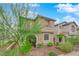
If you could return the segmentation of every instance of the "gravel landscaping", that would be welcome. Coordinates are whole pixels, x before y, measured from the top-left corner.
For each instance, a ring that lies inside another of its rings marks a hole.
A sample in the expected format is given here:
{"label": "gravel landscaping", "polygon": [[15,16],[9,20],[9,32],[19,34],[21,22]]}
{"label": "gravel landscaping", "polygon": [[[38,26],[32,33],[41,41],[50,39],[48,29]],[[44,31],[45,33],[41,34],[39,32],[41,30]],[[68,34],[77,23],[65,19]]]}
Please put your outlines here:
{"label": "gravel landscaping", "polygon": [[65,53],[62,51],[58,49],[54,46],[50,47],[46,47],[48,46],[41,48],[32,48],[28,55],[29,56],[48,56],[48,52],[53,52],[57,54],[59,56],[79,56],[79,45],[77,45],[75,46],[73,51],[69,53]]}
{"label": "gravel landscaping", "polygon": [[58,55],[64,54],[65,53],[61,51],[54,46],[50,47],[46,47],[48,46],[41,48],[31,48],[33,49],[29,52],[28,56],[48,56],[48,52],[53,52],[57,54]]}

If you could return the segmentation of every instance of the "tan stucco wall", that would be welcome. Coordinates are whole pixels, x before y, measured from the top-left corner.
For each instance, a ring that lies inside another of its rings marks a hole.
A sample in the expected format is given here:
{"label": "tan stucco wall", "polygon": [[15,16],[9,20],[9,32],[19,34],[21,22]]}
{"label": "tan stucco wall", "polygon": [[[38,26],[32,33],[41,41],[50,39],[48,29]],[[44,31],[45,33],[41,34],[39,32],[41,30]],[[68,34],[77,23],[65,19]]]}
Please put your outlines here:
{"label": "tan stucco wall", "polygon": [[79,28],[77,31],[77,35],[79,35]]}
{"label": "tan stucco wall", "polygon": [[48,32],[47,34],[49,34],[49,40],[44,40],[44,34],[46,34],[47,33],[45,33],[41,33],[37,35],[38,38],[36,44],[42,43],[46,45],[49,43],[47,42],[53,42],[53,34],[49,33]]}
{"label": "tan stucco wall", "polygon": [[38,18],[38,20],[42,27],[44,27],[48,25],[47,21],[46,21],[42,18]]}
{"label": "tan stucco wall", "polygon": [[39,33],[37,36],[36,44],[43,43],[44,39],[43,41],[43,33]]}
{"label": "tan stucco wall", "polygon": [[49,41],[52,41],[53,43],[53,35],[55,34],[48,33],[49,35],[49,40],[44,40],[44,34],[46,33],[42,32],[48,30],[53,32],[53,30],[54,28],[50,28],[51,27],[47,28],[48,24],[50,26],[51,25],[53,27],[54,25],[54,21],[50,21],[49,24],[45,19],[41,18],[38,18],[38,20],[40,23],[42,27],[42,30],[44,30],[37,35],[37,40],[36,44],[43,43],[46,45]]}
{"label": "tan stucco wall", "polygon": [[40,23],[42,27],[48,26],[52,26],[53,28],[55,21],[49,21],[49,22],[43,18],[40,17],[36,20],[40,22],[38,23]]}
{"label": "tan stucco wall", "polygon": [[[70,35],[76,35],[77,33],[76,29],[77,29],[76,25],[73,23],[68,26],[70,27],[69,30]],[[76,27],[75,28],[75,30],[76,31],[72,32],[72,26]]]}
{"label": "tan stucco wall", "polygon": [[52,27],[54,27],[55,21],[49,21],[48,25]]}
{"label": "tan stucco wall", "polygon": [[63,26],[62,31],[62,33],[63,31],[66,36],[70,34],[69,33],[71,30],[69,25],[65,26]]}

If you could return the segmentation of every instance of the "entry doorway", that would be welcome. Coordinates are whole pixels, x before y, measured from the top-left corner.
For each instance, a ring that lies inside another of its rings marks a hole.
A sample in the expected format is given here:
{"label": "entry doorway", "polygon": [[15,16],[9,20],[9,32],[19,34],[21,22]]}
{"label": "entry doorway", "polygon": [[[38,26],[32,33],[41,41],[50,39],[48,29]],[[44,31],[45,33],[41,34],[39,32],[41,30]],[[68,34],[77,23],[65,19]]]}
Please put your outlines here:
{"label": "entry doorway", "polygon": [[36,36],[34,35],[29,35],[29,42],[31,43],[33,47],[36,47]]}

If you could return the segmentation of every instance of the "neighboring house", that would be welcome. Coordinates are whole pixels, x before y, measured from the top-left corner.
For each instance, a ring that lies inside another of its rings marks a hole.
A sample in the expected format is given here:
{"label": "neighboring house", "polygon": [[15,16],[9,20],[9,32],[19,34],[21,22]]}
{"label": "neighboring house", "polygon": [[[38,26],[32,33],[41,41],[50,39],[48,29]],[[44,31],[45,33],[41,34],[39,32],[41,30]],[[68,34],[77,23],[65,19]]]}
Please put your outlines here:
{"label": "neighboring house", "polygon": [[[66,36],[77,35],[79,35],[79,29],[76,23],[74,22],[64,22],[57,24],[55,24],[56,20],[46,17],[42,16],[38,16],[40,17],[38,19],[34,21],[33,19],[32,21],[33,23],[38,20],[40,22],[42,29],[41,27],[41,32],[36,35],[36,44],[43,43],[46,45],[48,42],[59,42],[59,38],[58,40],[57,35],[62,33],[63,34]],[[32,24],[30,25],[26,25],[30,27]]]}
{"label": "neighboring house", "polygon": [[55,34],[59,34],[62,33],[66,36],[73,35],[77,35],[77,30],[76,30],[78,26],[77,25],[75,22],[63,22],[54,26],[56,26],[56,31],[57,33]]}
{"label": "neighboring house", "polygon": [[77,29],[77,35],[79,35],[79,26]]}

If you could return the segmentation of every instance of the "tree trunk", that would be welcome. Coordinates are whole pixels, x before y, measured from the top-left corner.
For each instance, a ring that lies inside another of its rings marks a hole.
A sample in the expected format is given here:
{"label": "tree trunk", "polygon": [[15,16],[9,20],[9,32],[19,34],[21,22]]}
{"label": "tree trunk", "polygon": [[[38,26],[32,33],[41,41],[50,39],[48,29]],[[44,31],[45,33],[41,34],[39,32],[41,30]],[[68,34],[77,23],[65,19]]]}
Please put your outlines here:
{"label": "tree trunk", "polygon": [[13,43],[6,48],[6,50],[12,49],[15,48],[16,44],[14,41]]}

